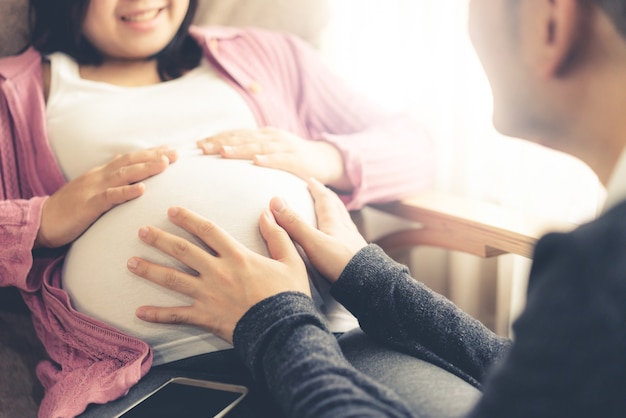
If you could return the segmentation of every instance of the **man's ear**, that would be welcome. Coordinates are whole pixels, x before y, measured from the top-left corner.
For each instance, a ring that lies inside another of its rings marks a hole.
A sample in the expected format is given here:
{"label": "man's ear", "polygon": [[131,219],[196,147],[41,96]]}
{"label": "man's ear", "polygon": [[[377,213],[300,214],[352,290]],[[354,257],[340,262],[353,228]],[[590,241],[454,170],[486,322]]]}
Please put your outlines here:
{"label": "man's ear", "polygon": [[543,39],[540,53],[537,57],[539,66],[539,70],[544,77],[549,78],[561,75],[567,68],[579,45],[582,33],[584,33],[585,11],[578,0],[541,0],[544,8],[543,19],[541,30]]}

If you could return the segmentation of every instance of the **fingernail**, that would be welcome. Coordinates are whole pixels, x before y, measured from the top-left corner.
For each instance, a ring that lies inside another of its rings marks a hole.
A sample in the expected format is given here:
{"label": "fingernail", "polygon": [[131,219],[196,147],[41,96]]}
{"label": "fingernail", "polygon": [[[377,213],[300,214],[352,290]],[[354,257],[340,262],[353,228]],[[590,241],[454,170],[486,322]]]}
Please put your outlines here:
{"label": "fingernail", "polygon": [[146,238],[148,234],[149,230],[148,227],[144,227],[146,226],[139,228],[138,234],[140,238]]}
{"label": "fingernail", "polygon": [[210,153],[214,152],[215,150],[215,145],[212,143],[204,143],[203,145],[202,143],[202,148],[205,152]]}
{"label": "fingernail", "polygon": [[180,210],[178,207],[173,207],[168,210],[169,217],[175,217],[179,214]]}
{"label": "fingernail", "polygon": [[287,207],[286,203],[282,198],[278,198],[274,201],[273,210],[279,213],[284,211]]}
{"label": "fingernail", "polygon": [[142,308],[138,308],[136,311],[136,316],[141,319],[145,319],[146,317],[146,310]]}
{"label": "fingernail", "polygon": [[130,258],[127,262],[127,267],[131,270],[137,269],[138,263],[137,259],[133,258]]}
{"label": "fingernail", "polygon": [[274,222],[275,222],[275,219],[273,214],[271,210],[268,209],[264,211],[264,214],[269,221]]}
{"label": "fingernail", "polygon": [[222,146],[222,149],[223,153],[228,154],[230,154],[234,152],[234,147],[230,146]]}

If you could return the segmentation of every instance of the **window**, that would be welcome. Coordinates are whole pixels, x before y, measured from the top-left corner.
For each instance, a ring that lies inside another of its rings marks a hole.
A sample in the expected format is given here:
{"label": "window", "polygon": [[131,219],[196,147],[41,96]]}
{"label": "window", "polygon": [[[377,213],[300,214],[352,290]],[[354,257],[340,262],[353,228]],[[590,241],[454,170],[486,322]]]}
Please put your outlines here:
{"label": "window", "polygon": [[501,136],[493,128],[491,122],[491,94],[488,83],[471,45],[466,27],[468,0],[443,1],[436,0],[330,0],[331,19],[322,49],[338,72],[372,98],[392,109],[410,112],[427,127],[436,138],[439,149],[439,171],[435,188],[476,197],[541,216],[552,217],[575,222],[591,218],[597,214],[604,198],[604,191],[594,173],[582,162],[570,156],[520,140]]}

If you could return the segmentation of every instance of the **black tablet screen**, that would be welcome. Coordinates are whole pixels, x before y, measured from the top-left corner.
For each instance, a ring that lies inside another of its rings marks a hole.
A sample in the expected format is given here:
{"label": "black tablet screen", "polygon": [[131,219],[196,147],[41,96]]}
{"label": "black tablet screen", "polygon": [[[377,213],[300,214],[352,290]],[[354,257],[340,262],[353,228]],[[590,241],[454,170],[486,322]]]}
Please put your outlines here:
{"label": "black tablet screen", "polygon": [[121,416],[123,418],[168,418],[172,417],[205,418],[213,417],[233,402],[242,396],[243,394],[227,391],[170,382]]}

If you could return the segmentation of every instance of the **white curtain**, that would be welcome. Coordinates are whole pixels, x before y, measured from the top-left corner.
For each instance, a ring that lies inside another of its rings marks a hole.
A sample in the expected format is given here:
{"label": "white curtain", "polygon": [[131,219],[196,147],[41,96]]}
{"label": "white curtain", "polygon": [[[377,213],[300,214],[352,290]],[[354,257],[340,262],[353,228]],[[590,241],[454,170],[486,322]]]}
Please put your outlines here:
{"label": "white curtain", "polygon": [[[517,139],[504,137],[495,132],[491,123],[491,94],[488,83],[472,47],[467,32],[468,0],[330,0],[331,22],[326,32],[322,50],[339,73],[373,99],[392,109],[410,112],[430,130],[439,148],[438,174],[435,188],[491,202],[536,216],[573,222],[581,222],[596,216],[602,204],[605,193],[597,178],[585,164],[569,156]],[[469,261],[465,256],[453,255],[448,257],[447,274],[463,276],[459,281],[440,286],[472,313],[480,317],[496,297],[481,283],[472,282],[467,272],[475,271],[475,281],[480,281],[486,267],[478,261]],[[513,317],[524,303],[528,260],[508,256],[498,262],[498,271],[506,270],[507,278],[498,289],[498,300],[513,300]]]}

